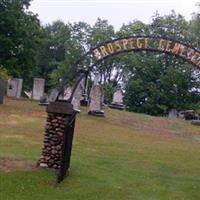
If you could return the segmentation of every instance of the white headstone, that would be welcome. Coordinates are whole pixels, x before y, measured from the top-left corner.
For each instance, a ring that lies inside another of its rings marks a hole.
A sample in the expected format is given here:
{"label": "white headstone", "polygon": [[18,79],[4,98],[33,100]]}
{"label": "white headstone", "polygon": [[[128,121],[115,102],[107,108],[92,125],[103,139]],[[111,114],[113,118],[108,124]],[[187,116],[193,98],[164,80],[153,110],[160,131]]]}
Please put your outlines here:
{"label": "white headstone", "polygon": [[171,109],[168,114],[168,117],[172,119],[174,118],[178,118],[178,111],[175,109]]}
{"label": "white headstone", "polygon": [[71,87],[67,87],[64,91],[63,98],[64,100],[68,100],[71,96],[72,92],[72,88]]}
{"label": "white headstone", "polygon": [[32,97],[32,91],[24,91],[24,93],[30,100]]}
{"label": "white headstone", "polygon": [[101,113],[103,116],[104,114],[102,113],[104,113],[102,109],[103,105],[103,97],[104,99],[103,91],[101,87],[98,82],[99,78],[98,74],[97,76],[96,74],[94,81],[94,83],[91,89],[90,94],[90,98],[89,96],[90,101],[88,113],[91,114],[97,115]]}
{"label": "white headstone", "polygon": [[93,85],[92,89],[91,87],[90,98],[89,111],[101,111],[102,109],[102,91],[99,85]]}
{"label": "white headstone", "polygon": [[114,92],[113,99],[112,103],[109,105],[110,108],[122,110],[125,108],[123,102],[123,92],[121,88],[122,87],[118,87],[116,91]]}
{"label": "white headstone", "polygon": [[32,97],[34,100],[40,100],[40,99],[44,94],[45,79],[39,78],[34,78],[33,88]]}
{"label": "white headstone", "polygon": [[23,79],[20,79],[12,78],[8,80],[7,91],[7,96],[11,97],[15,97],[20,98],[21,96],[22,87]]}
{"label": "white headstone", "polygon": [[123,104],[123,93],[121,89],[120,88],[118,89],[114,92],[113,99],[113,103],[119,104]]}

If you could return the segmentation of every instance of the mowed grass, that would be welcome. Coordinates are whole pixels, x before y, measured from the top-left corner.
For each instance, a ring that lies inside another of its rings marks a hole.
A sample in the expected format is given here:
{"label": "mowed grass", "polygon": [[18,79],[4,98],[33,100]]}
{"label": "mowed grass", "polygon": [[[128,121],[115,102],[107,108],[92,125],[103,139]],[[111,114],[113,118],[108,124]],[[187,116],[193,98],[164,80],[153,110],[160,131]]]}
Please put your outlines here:
{"label": "mowed grass", "polygon": [[170,120],[166,118],[162,118],[122,111],[106,109],[106,118],[97,118],[92,116],[88,116],[84,107],[82,114],[78,114],[76,124],[71,161],[70,176],[65,179],[61,184],[57,185],[54,172],[29,166],[34,166],[40,156],[43,138],[44,129],[46,118],[45,108],[37,105],[37,102],[18,100],[6,99],[5,104],[0,106],[0,200],[113,200],[200,200],[200,127],[191,125],[189,121],[175,120]]}

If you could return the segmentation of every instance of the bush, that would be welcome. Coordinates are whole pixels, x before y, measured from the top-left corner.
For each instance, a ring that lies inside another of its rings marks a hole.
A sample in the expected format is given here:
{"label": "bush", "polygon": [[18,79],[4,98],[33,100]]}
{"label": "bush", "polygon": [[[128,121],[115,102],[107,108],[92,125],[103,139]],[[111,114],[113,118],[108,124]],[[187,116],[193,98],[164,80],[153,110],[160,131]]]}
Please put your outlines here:
{"label": "bush", "polygon": [[3,79],[1,80],[7,81],[9,78],[8,72],[5,67],[1,65],[0,68],[0,79]]}

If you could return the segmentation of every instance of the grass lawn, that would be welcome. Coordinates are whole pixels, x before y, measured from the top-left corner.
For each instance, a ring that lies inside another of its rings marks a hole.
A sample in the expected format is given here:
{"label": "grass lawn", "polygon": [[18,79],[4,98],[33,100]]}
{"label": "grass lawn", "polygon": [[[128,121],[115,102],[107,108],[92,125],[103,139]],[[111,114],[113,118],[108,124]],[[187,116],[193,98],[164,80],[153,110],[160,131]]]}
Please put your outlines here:
{"label": "grass lawn", "polygon": [[85,111],[78,115],[77,118],[72,153],[70,175],[60,185],[56,185],[54,172],[36,168],[35,164],[40,156],[46,117],[45,108],[38,106],[36,102],[20,100],[6,99],[5,104],[0,106],[0,200],[130,200],[200,200],[200,127],[191,125],[190,122],[181,120],[173,120],[122,111],[106,109],[106,118],[99,118],[88,116]]}

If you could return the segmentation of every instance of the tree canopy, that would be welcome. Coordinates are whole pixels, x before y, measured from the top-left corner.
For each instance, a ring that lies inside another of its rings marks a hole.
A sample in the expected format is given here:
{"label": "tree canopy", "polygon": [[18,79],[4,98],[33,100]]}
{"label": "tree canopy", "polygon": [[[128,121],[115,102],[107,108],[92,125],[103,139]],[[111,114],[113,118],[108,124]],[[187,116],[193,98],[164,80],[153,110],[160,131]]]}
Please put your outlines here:
{"label": "tree canopy", "polygon": [[10,76],[16,77],[18,78],[23,77],[26,86],[29,87],[30,85],[30,78],[32,78],[35,71],[35,67],[37,63],[37,54],[39,46],[41,34],[41,29],[39,21],[35,15],[27,10],[30,4],[30,0],[2,0],[0,3],[0,60],[0,64],[4,66],[8,71]]}

